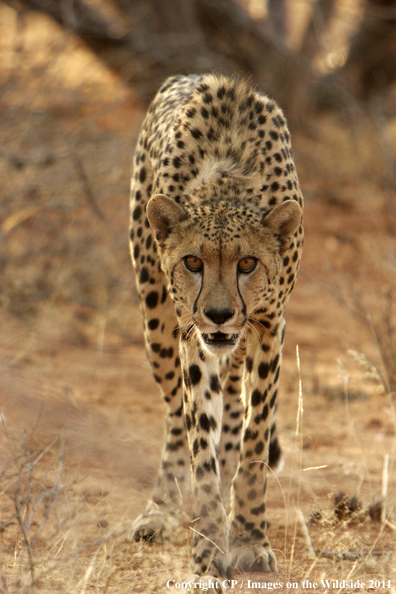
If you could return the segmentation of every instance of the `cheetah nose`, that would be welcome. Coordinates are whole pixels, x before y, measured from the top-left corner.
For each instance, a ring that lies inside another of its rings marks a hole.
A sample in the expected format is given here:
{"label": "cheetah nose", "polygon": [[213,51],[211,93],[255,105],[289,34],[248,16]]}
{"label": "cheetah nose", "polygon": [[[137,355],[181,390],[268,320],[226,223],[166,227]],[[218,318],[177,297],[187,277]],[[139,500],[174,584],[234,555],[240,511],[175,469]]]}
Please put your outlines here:
{"label": "cheetah nose", "polygon": [[205,316],[215,323],[219,325],[224,324],[228,320],[234,315],[234,310],[229,308],[221,309],[209,308],[204,311]]}

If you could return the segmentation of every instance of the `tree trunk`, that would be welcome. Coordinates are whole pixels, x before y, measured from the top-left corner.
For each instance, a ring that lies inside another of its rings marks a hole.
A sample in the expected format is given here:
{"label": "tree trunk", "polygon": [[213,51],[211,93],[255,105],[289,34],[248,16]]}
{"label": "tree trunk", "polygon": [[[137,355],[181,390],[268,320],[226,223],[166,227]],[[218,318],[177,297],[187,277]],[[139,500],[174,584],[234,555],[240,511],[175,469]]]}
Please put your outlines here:
{"label": "tree trunk", "polygon": [[316,0],[312,7],[312,12],[308,27],[307,27],[302,44],[300,49],[300,53],[309,59],[313,60],[322,48],[323,43],[331,18],[335,12],[336,0]]}
{"label": "tree trunk", "polygon": [[357,34],[352,43],[348,59],[340,72],[346,79],[351,90],[356,97],[366,101],[371,99],[376,95],[388,89],[391,84],[396,80],[396,4],[395,0],[366,0],[363,22]]}
{"label": "tree trunk", "polygon": [[[273,96],[286,111],[295,107],[294,90],[301,77],[313,78],[309,63],[301,61],[297,55],[287,48],[279,36],[272,35],[262,24],[250,18],[247,13],[232,0],[118,0],[113,0],[113,4],[118,10],[122,24],[108,22],[95,11],[94,5],[83,0],[20,0],[26,6],[49,14],[59,23],[76,34],[114,71],[129,84],[133,85],[136,92],[146,99],[150,99],[166,76],[177,73],[201,73],[214,70],[226,73],[252,77],[264,91]],[[120,28],[126,32],[120,35]],[[6,0],[11,3],[16,0]]]}

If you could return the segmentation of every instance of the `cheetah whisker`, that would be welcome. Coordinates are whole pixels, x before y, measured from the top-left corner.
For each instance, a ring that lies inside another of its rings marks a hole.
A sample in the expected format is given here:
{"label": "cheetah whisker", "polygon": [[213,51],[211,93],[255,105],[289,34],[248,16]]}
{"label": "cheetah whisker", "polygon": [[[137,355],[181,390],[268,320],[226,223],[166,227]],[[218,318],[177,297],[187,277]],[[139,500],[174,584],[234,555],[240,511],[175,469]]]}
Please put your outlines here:
{"label": "cheetah whisker", "polygon": [[252,322],[256,322],[256,320],[254,320],[251,318],[250,317],[247,321],[246,326],[253,331],[254,331],[257,336],[259,340],[260,345],[262,345],[262,337],[259,333],[257,329]]}
{"label": "cheetah whisker", "polygon": [[268,330],[264,324],[259,320],[253,318],[249,318],[250,321],[251,319],[251,321],[256,323],[263,327],[266,332]]}
{"label": "cheetah whisker", "polygon": [[[187,314],[184,314],[180,317],[179,326],[182,333],[186,335],[187,340],[190,340],[192,335],[193,331],[196,331],[196,324],[193,319],[191,315],[189,313],[185,313]],[[182,319],[185,318],[185,320]]]}
{"label": "cheetah whisker", "polygon": [[189,340],[190,341],[197,332],[197,329],[195,323],[193,322],[188,329],[187,334],[187,340]]}

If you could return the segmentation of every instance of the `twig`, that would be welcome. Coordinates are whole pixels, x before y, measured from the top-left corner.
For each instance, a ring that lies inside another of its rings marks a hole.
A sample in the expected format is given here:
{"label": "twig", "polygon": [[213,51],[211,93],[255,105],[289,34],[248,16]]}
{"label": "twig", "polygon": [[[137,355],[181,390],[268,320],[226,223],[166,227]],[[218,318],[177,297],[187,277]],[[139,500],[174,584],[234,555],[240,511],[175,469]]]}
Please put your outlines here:
{"label": "twig", "polygon": [[300,523],[305,541],[308,549],[309,554],[314,557],[316,557],[307,526],[304,519],[303,515],[300,509],[297,509],[297,516],[300,522]]}
{"label": "twig", "polygon": [[386,518],[386,499],[388,487],[388,473],[389,459],[389,455],[387,452],[384,456],[383,468],[382,477],[382,484],[381,495],[382,499],[381,512],[381,523],[384,523]]}
{"label": "twig", "polygon": [[[331,559],[340,560],[347,560],[354,561],[362,557],[366,556],[366,553],[362,552],[349,552],[333,551],[329,551],[323,550],[319,548],[313,548],[314,553],[316,553],[319,557],[323,557]],[[384,552],[378,551],[371,551],[370,555],[375,556],[382,556]]]}
{"label": "twig", "polygon": [[225,555],[225,552],[212,540],[209,537],[195,529],[191,526],[188,527],[194,532],[198,534],[213,544],[221,553]]}
{"label": "twig", "polygon": [[98,554],[102,547],[102,545],[100,545],[96,551],[94,557],[91,562],[87,569],[83,578],[83,583],[81,591],[81,594],[85,594],[89,579],[93,571],[96,561]]}
{"label": "twig", "polygon": [[296,349],[296,354],[298,373],[299,380],[298,387],[298,407],[296,425],[296,438],[299,434],[300,419],[302,423],[303,413],[303,397],[302,388],[301,373],[300,360],[299,351],[299,347],[297,344]]}
{"label": "twig", "polygon": [[396,531],[396,526],[389,521],[388,519],[384,519],[384,524],[390,528],[394,531]]}
{"label": "twig", "polygon": [[1,576],[2,580],[1,580],[2,582],[4,587],[1,587],[0,585],[0,594],[10,594],[7,584],[6,580],[5,575],[2,574]]}
{"label": "twig", "polygon": [[89,205],[96,216],[103,222],[108,222],[105,216],[99,207],[96,200],[93,192],[88,178],[81,160],[79,156],[74,155],[73,159],[76,170],[83,184],[84,189],[86,198]]}
{"label": "twig", "polygon": [[124,535],[131,529],[128,527],[117,532],[113,532],[106,536],[95,540],[79,547],[73,552],[68,554],[64,557],[60,557],[57,561],[53,562],[49,567],[39,573],[38,580],[40,580],[46,575],[51,572],[62,563],[72,559],[78,558],[83,551],[90,549],[94,547],[99,547],[108,542],[114,539]]}
{"label": "twig", "polygon": [[[17,519],[24,538],[25,545],[29,560],[29,568],[31,576],[31,581],[33,585],[35,578],[35,568],[34,555],[31,544],[28,531],[29,527],[24,518],[27,510],[25,507],[24,514],[21,508],[22,498],[20,497],[21,485],[20,479],[22,478],[20,474],[18,478],[18,483],[14,493],[15,515]],[[30,488],[30,481],[29,479],[27,485],[25,489],[25,495],[29,492]]]}

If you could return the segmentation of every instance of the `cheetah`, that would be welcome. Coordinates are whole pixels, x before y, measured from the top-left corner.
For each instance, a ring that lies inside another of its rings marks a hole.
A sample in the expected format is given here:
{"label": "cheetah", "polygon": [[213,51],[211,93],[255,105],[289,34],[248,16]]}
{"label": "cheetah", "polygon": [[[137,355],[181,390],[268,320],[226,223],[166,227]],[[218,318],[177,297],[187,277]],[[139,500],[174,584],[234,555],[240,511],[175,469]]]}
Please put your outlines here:
{"label": "cheetah", "polygon": [[275,412],[285,330],[284,309],[296,281],[303,244],[302,210],[303,200],[292,155],[290,134],[282,111],[274,101],[237,79],[211,74],[170,77],[160,88],[145,117],[135,153],[131,189],[130,237],[132,258],[144,321],[144,333],[148,357],[167,408],[165,446],[161,467],[151,500],[132,528],[131,538],[136,541],[156,538],[174,530],[181,517],[181,501],[191,485],[193,501],[193,538],[192,565],[193,577],[217,583],[217,591],[222,591],[221,578],[229,576],[232,569],[268,572],[277,570],[276,560],[267,536],[266,505],[267,469],[280,463],[281,455],[275,425]]}

